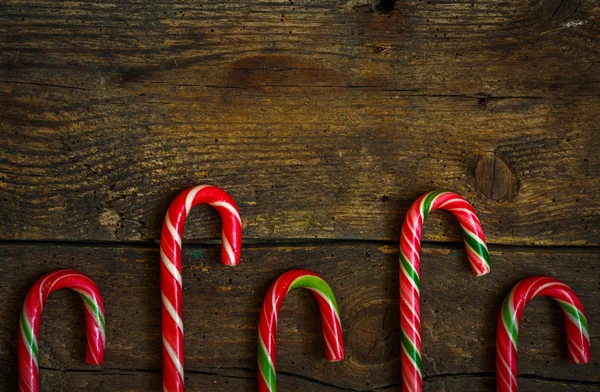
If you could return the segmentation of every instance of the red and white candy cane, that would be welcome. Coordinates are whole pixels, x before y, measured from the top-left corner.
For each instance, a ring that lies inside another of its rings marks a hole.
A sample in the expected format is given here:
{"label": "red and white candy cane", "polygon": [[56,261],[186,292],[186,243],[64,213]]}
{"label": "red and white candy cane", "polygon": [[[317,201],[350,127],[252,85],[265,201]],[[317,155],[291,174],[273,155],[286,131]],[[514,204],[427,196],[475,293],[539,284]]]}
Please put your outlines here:
{"label": "red and white candy cane", "polygon": [[182,265],[181,261],[182,241],[185,220],[191,209],[198,204],[208,204],[216,208],[222,219],[222,252],[221,257],[222,263],[228,266],[234,266],[238,264],[240,259],[242,236],[241,221],[237,206],[231,197],[224,191],[216,187],[208,185],[199,185],[188,189],[178,195],[169,207],[163,224],[160,243],[162,312],[163,366],[163,392],[184,392],[184,333],[182,317],[182,280],[181,275]]}
{"label": "red and white candy cane", "polygon": [[400,242],[400,272],[399,283],[400,295],[402,362],[402,377],[403,391],[414,392],[422,392],[421,324],[420,315],[420,251],[422,228],[423,222],[428,213],[437,209],[442,209],[452,212],[457,218],[461,226],[469,260],[473,272],[477,277],[490,272],[489,261],[489,256],[481,224],[472,206],[462,197],[454,193],[437,191],[425,194],[418,198],[409,209],[403,224]]}
{"label": "red and white candy cane", "polygon": [[41,317],[45,301],[52,292],[64,288],[69,288],[79,293],[84,303],[85,311],[87,343],[85,359],[88,364],[101,364],[104,359],[105,337],[105,325],[104,308],[100,294],[96,285],[87,276],[72,270],[58,270],[42,277],[30,289],[25,300],[19,324],[18,343],[19,392],[39,392],[38,335]]}
{"label": "red and white candy cane", "polygon": [[306,288],[312,292],[316,298],[320,307],[322,326],[325,342],[325,353],[328,361],[339,361],[344,359],[344,346],[339,312],[334,294],[328,284],[321,278],[313,272],[298,269],[286,272],[275,281],[270,288],[264,300],[259,323],[258,348],[258,392],[276,392],[276,337],[278,317],[281,306],[288,292],[295,288]]}
{"label": "red and white candy cane", "polygon": [[582,364],[590,362],[590,342],[588,325],[581,302],[573,290],[567,285],[552,277],[537,276],[524,279],[514,287],[504,301],[501,313],[498,319],[496,347],[497,392],[518,392],[517,373],[517,340],[520,321],[525,305],[532,299],[538,296],[548,296],[556,300],[563,311],[564,315],[567,339],[568,355],[569,360],[576,364]]}

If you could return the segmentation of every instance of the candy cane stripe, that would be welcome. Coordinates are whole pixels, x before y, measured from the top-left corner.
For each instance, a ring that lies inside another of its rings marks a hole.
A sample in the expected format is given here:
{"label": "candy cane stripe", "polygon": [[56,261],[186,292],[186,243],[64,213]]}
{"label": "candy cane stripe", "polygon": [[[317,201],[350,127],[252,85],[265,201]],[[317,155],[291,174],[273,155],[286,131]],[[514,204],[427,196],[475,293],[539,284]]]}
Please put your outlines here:
{"label": "candy cane stripe", "polygon": [[67,270],[60,270],[45,275],[36,282],[29,291],[25,300],[19,323],[18,344],[19,390],[26,392],[39,392],[38,335],[41,316],[45,301],[52,292],[64,288],[69,288],[79,293],[85,308],[87,344],[86,351],[86,361],[90,364],[98,364],[103,363],[106,331],[104,307],[97,287],[89,278],[75,271]]}
{"label": "candy cane stripe", "polygon": [[184,332],[183,322],[181,318],[177,313],[177,312],[173,306],[167,298],[161,292],[162,301],[165,308],[182,333]]}
{"label": "candy cane stripe", "polygon": [[260,315],[258,339],[258,392],[276,392],[276,363],[275,359],[276,351],[276,334],[279,311],[285,297],[290,290],[297,288],[305,288],[313,293],[320,307],[326,355],[328,361],[338,361],[343,359],[344,355],[343,341],[339,311],[335,297],[329,285],[322,279],[312,272],[304,270],[293,270],[282,275],[272,284],[264,300]]}
{"label": "candy cane stripe", "polygon": [[259,342],[258,361],[259,371],[270,392],[275,391],[276,385],[276,380],[275,367],[264,342],[260,336],[258,338]]}
{"label": "candy cane stripe", "polygon": [[207,185],[199,185],[189,189],[187,194],[185,198],[185,215],[186,215],[190,212],[193,207],[194,200],[199,192],[203,189],[207,188],[209,186]]}
{"label": "candy cane stripe", "polygon": [[402,346],[403,350],[407,357],[418,372],[421,373],[422,363],[421,355],[411,340],[407,337],[405,333],[402,332],[401,335]]}
{"label": "candy cane stripe", "polygon": [[182,278],[180,273],[178,269],[177,268],[166,255],[163,249],[161,247],[160,252],[161,260],[163,264],[179,285],[181,288],[182,284]]}
{"label": "candy cane stripe", "polygon": [[182,246],[182,239],[180,235],[177,231],[173,226],[171,222],[168,213],[165,217],[165,224],[170,235],[176,242],[180,249]]}
{"label": "candy cane stripe", "polygon": [[517,342],[518,334],[519,322],[514,319],[515,314],[511,312],[510,306],[504,306],[502,312],[503,325],[506,332],[509,336],[512,344],[514,345],[515,349],[517,349]]}
{"label": "candy cane stripe", "polygon": [[454,214],[458,220],[462,230],[468,259],[475,277],[489,273],[489,254],[480,222],[472,206],[462,197],[454,193],[438,191],[434,191],[423,195],[414,202],[407,212],[400,237],[400,280],[399,287],[401,300],[400,305],[402,334],[401,335],[403,355],[402,357],[403,391],[422,392],[422,364],[421,341],[420,304],[420,250],[422,226],[425,218],[429,213],[437,209],[444,209]]}
{"label": "candy cane stripe", "polygon": [[231,245],[227,239],[226,235],[224,234],[223,233],[222,239],[223,243],[223,247],[225,250],[227,254],[229,261],[228,265],[232,266],[235,265],[236,261],[234,252]]}
{"label": "candy cane stripe", "polygon": [[[403,236],[404,242],[409,248],[410,250],[410,255],[414,257],[414,255],[417,255],[418,257],[419,251],[412,243],[411,243],[409,238],[408,238],[406,232],[405,234],[404,232],[400,234]],[[402,254],[404,254],[404,251],[401,249]],[[407,258],[406,256],[403,257]],[[412,235],[412,230],[411,233]]]}
{"label": "candy cane stripe", "polygon": [[572,323],[579,326],[584,336],[589,340],[589,328],[587,320],[583,314],[575,305],[561,300],[556,300],[564,311],[565,311],[565,315],[570,319]]}
{"label": "candy cane stripe", "polygon": [[496,345],[497,392],[518,392],[517,373],[517,342],[519,325],[525,306],[529,301],[538,296],[548,296],[556,300],[563,311],[567,334],[567,341],[569,360],[574,363],[588,363],[590,359],[590,343],[588,326],[583,307],[579,299],[571,288],[558,280],[550,277],[537,276],[525,279],[515,285],[504,301],[501,313],[498,318]]}
{"label": "candy cane stripe", "polygon": [[474,234],[467,230],[463,230],[463,237],[468,247],[479,257],[480,257],[483,262],[487,263],[487,260],[489,260],[489,255],[488,250],[486,245],[480,238],[475,236]]}
{"label": "candy cane stripe", "polygon": [[316,293],[324,299],[333,310],[337,318],[339,319],[339,312],[335,298],[331,289],[327,283],[319,277],[314,276],[310,275],[306,275],[295,279],[291,285],[288,291],[292,289],[299,288],[307,288],[313,292]]}
{"label": "candy cane stripe", "polygon": [[24,338],[27,345],[28,350],[33,358],[37,365],[38,359],[38,349],[37,340],[34,334],[31,326],[24,311],[23,311],[21,315],[21,328],[20,332],[23,339]]}
{"label": "candy cane stripe", "polygon": [[86,308],[95,319],[98,324],[102,326],[101,332],[104,333],[105,329],[106,329],[104,316],[102,312],[99,308],[97,303],[95,299],[91,298],[84,292],[80,290],[76,290],[80,295],[84,302]]}
{"label": "candy cane stripe", "polygon": [[582,364],[585,359],[585,353],[584,351],[578,344],[571,336],[567,336],[568,342],[568,351],[575,364]]}
{"label": "candy cane stripe", "polygon": [[[463,198],[457,195],[457,197],[452,198],[448,198],[448,199],[440,203],[439,207],[438,208],[448,209],[464,211],[470,213],[472,212],[472,208],[468,205],[463,204],[464,200]],[[458,207],[449,207],[449,205],[454,205],[452,204],[457,203],[462,206],[462,208]],[[437,196],[441,195],[444,192],[439,192],[438,191]]]}
{"label": "candy cane stripe", "polygon": [[[405,391],[408,392],[416,392],[418,388],[418,386],[417,385],[413,385],[407,384],[405,388],[406,388]],[[402,375],[403,379],[413,379],[410,374],[406,373],[405,374],[404,370]]]}
{"label": "candy cane stripe", "polygon": [[[517,380],[515,376],[512,372],[509,365],[508,364],[502,357],[501,359],[501,363],[504,368],[506,371],[502,373],[498,372],[499,377],[501,377],[507,387],[511,387],[511,383],[516,385],[517,384]],[[506,379],[506,378],[507,373],[510,377],[510,380]]]}
{"label": "candy cane stripe", "polygon": [[401,264],[401,268],[403,273],[410,281],[412,286],[418,291],[420,291],[420,280],[419,273],[415,270],[406,257],[402,252],[401,254],[400,260]]}
{"label": "candy cane stripe", "polygon": [[433,203],[437,197],[441,195],[443,193],[440,191],[436,191],[432,192],[429,192],[424,199],[422,211],[423,211],[423,220],[426,215],[430,212],[431,212]]}
{"label": "candy cane stripe", "polygon": [[222,202],[218,201],[220,202],[216,202],[210,203],[210,205],[216,208],[224,208],[228,210],[232,215],[236,217],[238,221],[242,221],[241,220],[239,213],[235,207],[228,203]]}
{"label": "candy cane stripe", "polygon": [[30,391],[34,389],[34,386],[30,385],[26,379],[24,379],[22,375],[19,378],[19,391],[22,392]]}
{"label": "candy cane stripe", "polygon": [[165,338],[163,337],[163,346],[176,369],[182,379],[184,375],[184,371],[183,366],[175,352],[175,351]]}
{"label": "candy cane stripe", "polygon": [[185,220],[192,208],[199,204],[208,204],[216,208],[222,219],[222,251],[221,260],[224,265],[233,266],[239,264],[242,237],[240,216],[234,201],[229,195],[219,188],[208,185],[199,185],[187,189],[178,195],[169,207],[165,217],[161,234],[160,248],[161,272],[162,321],[163,343],[163,391],[168,392],[184,392],[184,351],[182,309],[181,249]]}

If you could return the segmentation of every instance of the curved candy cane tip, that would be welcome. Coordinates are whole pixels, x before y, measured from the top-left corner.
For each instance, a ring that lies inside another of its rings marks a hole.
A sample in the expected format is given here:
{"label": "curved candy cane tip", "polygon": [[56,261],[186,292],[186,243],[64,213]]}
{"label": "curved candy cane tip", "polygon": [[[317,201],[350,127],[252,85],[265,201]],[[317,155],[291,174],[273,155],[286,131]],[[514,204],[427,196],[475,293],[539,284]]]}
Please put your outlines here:
{"label": "curved candy cane tip", "polygon": [[183,324],[181,318],[182,308],[181,251],[183,234],[186,217],[194,206],[201,204],[208,204],[217,210],[221,218],[222,231],[221,260],[224,265],[233,266],[239,264],[242,241],[241,221],[238,209],[232,198],[224,191],[212,185],[198,185],[187,189],[180,193],[173,201],[167,211],[161,235],[161,291],[163,296],[161,316],[162,320],[163,342],[163,379],[164,389],[170,392],[183,392],[184,375],[183,370],[184,357]]}
{"label": "curved candy cane tip", "polygon": [[582,305],[574,291],[567,285],[552,277],[537,276],[525,279],[515,285],[504,301],[502,311],[499,316],[496,342],[497,350],[496,356],[497,382],[497,388],[499,392],[514,392],[518,390],[517,383],[517,343],[519,323],[525,306],[529,301],[538,296],[548,296],[556,300],[563,310],[567,335],[567,342],[569,358],[573,363],[586,363],[590,357],[589,329]]}
{"label": "curved candy cane tip", "polygon": [[58,270],[45,275],[34,284],[26,296],[19,325],[18,342],[19,385],[20,390],[36,392],[39,390],[38,351],[38,334],[41,315],[45,301],[52,292],[64,288],[69,288],[79,293],[83,301],[85,310],[87,343],[85,359],[90,364],[99,364],[103,362],[104,354],[106,329],[105,324],[104,307],[97,286],[86,276],[76,271],[70,270]]}
{"label": "curved candy cane tip", "polygon": [[329,285],[315,273],[305,270],[292,270],[283,274],[272,284],[264,301],[260,315],[258,343],[258,392],[276,392],[276,375],[275,368],[277,320],[281,305],[288,292],[295,288],[305,288],[311,291],[317,300],[320,309],[325,346],[326,357],[328,361],[335,362],[344,359],[344,345],[338,307],[333,293]]}
{"label": "curved candy cane tip", "polygon": [[462,229],[468,258],[474,275],[479,276],[485,275],[490,271],[489,262],[489,254],[480,222],[472,206],[462,197],[456,193],[444,191],[434,191],[422,195],[411,205],[406,214],[402,227],[400,238],[400,279],[399,286],[400,294],[401,328],[403,335],[402,347],[403,353],[402,358],[403,390],[408,391],[421,392],[422,388],[421,343],[420,302],[420,249],[423,223],[426,216],[431,212],[437,209],[443,209],[452,213],[458,220]]}

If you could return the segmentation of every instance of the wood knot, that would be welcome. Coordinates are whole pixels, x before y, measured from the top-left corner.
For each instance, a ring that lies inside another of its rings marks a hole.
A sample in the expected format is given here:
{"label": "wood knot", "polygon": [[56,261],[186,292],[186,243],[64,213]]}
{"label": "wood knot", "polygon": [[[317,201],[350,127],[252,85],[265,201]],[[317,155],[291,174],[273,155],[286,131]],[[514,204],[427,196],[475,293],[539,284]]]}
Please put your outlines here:
{"label": "wood knot", "polygon": [[118,79],[120,83],[133,82],[135,82],[137,78],[138,75],[133,73],[124,73],[119,75]]}
{"label": "wood knot", "polygon": [[481,192],[488,198],[494,200],[506,200],[515,196],[518,189],[518,181],[515,175],[504,161],[493,154],[489,154],[480,158],[477,163],[475,170],[475,180]]}
{"label": "wood knot", "polygon": [[375,6],[376,10],[382,13],[391,13],[393,12],[396,5],[397,0],[380,0],[378,5],[377,3],[376,8]]}

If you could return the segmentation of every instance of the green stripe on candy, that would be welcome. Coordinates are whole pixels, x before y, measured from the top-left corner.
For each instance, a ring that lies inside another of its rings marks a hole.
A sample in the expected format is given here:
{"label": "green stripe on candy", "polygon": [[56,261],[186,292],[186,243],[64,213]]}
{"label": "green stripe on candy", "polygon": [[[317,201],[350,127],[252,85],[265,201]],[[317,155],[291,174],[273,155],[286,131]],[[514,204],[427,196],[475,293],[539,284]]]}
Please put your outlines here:
{"label": "green stripe on candy", "polygon": [[465,230],[463,230],[463,235],[464,239],[467,244],[476,254],[480,255],[485,262],[489,265],[489,253],[487,248],[480,241]]}
{"label": "green stripe on candy", "polygon": [[276,374],[274,369],[268,352],[267,351],[263,341],[259,333],[258,358],[259,369],[263,378],[271,391],[276,391]]}
{"label": "green stripe on candy", "polygon": [[510,308],[510,303],[512,302],[514,289],[513,289],[506,300],[503,306],[502,311],[502,315],[503,323],[507,331],[510,338],[516,349],[517,348],[518,334],[518,326],[516,326],[514,321],[513,314]]}
{"label": "green stripe on candy", "polygon": [[580,322],[580,325],[584,328],[585,332],[589,331],[587,320],[585,317],[577,308],[570,304],[562,301],[557,301],[563,310],[568,313],[571,317]]}
{"label": "green stripe on candy", "polygon": [[105,331],[106,327],[105,326],[105,321],[104,317],[101,312],[97,303],[87,296],[87,295],[80,292],[80,295],[83,300],[91,311],[96,317],[99,321],[103,331]]}
{"label": "green stripe on candy", "polygon": [[407,337],[403,330],[401,333],[401,341],[404,348],[408,357],[411,358],[419,372],[421,372],[422,366],[422,361],[421,356],[419,352],[416,348],[412,341]]}
{"label": "green stripe on candy", "polygon": [[38,358],[38,349],[37,342],[35,338],[34,334],[25,314],[25,312],[23,309],[21,316],[21,327],[26,341],[31,351],[37,364]]}
{"label": "green stripe on candy", "polygon": [[423,212],[422,210],[423,216],[427,214],[431,211],[431,207],[436,198],[444,192],[440,191],[434,191],[429,193],[428,193],[424,200],[423,201],[422,206],[423,204]]}
{"label": "green stripe on candy", "polygon": [[404,271],[406,271],[408,277],[412,280],[413,284],[417,289],[417,291],[419,291],[420,285],[420,280],[419,275],[401,251],[400,254],[400,259],[401,265]]}
{"label": "green stripe on candy", "polygon": [[335,297],[330,287],[326,282],[319,278],[315,276],[310,275],[306,275],[298,278],[294,280],[290,286],[290,289],[301,288],[305,287],[308,288],[313,288],[325,295],[333,307],[339,319],[339,312]]}

